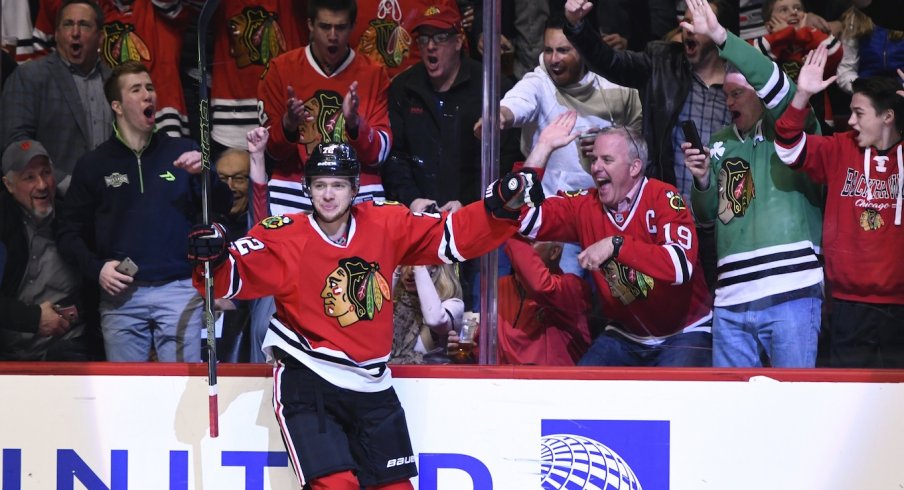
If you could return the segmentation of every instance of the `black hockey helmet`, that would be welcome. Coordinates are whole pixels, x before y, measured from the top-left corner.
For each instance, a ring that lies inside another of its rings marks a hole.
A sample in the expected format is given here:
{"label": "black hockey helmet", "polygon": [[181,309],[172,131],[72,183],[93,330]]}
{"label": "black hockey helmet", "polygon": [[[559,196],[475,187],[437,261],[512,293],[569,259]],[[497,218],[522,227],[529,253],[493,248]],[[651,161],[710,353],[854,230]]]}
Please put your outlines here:
{"label": "black hockey helmet", "polygon": [[326,144],[322,143],[317,145],[308,159],[305,168],[305,183],[309,195],[312,179],[316,177],[324,176],[335,177],[348,177],[356,188],[358,187],[360,170],[360,164],[356,152],[350,145],[343,143],[334,143]]}

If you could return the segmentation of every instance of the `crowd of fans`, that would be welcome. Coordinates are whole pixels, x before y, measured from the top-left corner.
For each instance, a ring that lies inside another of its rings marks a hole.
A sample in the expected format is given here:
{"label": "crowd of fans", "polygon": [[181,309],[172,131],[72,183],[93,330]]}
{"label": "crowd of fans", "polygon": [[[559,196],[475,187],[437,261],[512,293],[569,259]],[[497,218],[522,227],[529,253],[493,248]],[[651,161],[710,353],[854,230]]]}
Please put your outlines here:
{"label": "crowd of fans", "polygon": [[[566,0],[502,0],[502,96],[499,101],[500,171],[534,169],[547,198],[541,206],[504,217],[521,220],[519,233],[500,248],[504,270],[498,285],[498,360],[504,364],[550,365],[777,367],[904,367],[904,231],[901,221],[904,175],[904,21],[889,0]],[[245,236],[252,227],[279,228],[313,210],[304,167],[319,147],[344,143],[361,166],[353,203],[399,202],[416,215],[452,215],[482,199],[483,2],[456,0],[222,0],[210,30],[210,80],[197,80],[195,19],[202,2],[186,0],[34,0],[3,3],[0,229],[0,360],[199,361],[202,357],[202,300],[191,283],[192,265],[186,257],[190,229],[201,220],[202,196],[197,83],[211,84],[211,216],[239,252],[259,245]],[[465,315],[479,308],[479,267],[474,259],[440,266],[400,265],[382,295],[394,306],[391,363],[462,363],[458,348]],[[270,296],[253,300],[217,299],[220,361],[263,362],[264,333],[285,313]],[[319,282],[330,279],[308,276],[302,259],[294,280]],[[323,239],[344,247],[352,229]]]}

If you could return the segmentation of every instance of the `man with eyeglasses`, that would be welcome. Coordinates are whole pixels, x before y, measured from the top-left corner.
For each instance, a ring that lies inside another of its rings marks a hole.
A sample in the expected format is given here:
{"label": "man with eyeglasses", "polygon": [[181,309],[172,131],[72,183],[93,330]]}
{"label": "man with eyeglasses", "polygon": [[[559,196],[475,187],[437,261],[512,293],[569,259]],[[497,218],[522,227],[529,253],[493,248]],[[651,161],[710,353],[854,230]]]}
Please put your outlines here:
{"label": "man with eyeglasses", "polygon": [[349,46],[349,38],[356,19],[357,7],[355,0],[309,0],[308,5],[308,25],[310,42],[308,46],[288,51],[271,61],[267,73],[258,86],[260,125],[271,128],[267,151],[276,162],[269,185],[271,209],[275,215],[312,210],[310,197],[302,186],[303,165],[318,144],[347,143],[355,149],[362,163],[361,186],[356,202],[385,199],[379,167],[389,154],[392,141],[387,106],[388,77],[384,68],[361,56]]}
{"label": "man with eyeglasses", "polygon": [[[646,143],[633,128],[607,127],[599,131],[594,140],[590,170],[595,186],[588,190],[562,194],[545,200],[542,206],[522,213],[520,232],[531,239],[579,243],[583,250],[578,256],[578,263],[591,274],[608,322],[578,364],[588,366],[711,366],[711,296],[699,268],[699,245],[693,219],[681,195],[673,185],[644,176],[644,163],[647,151]],[[580,133],[574,130],[577,114],[569,110],[545,127],[523,166],[542,172],[554,150],[573,143]]]}
{"label": "man with eyeglasses", "polygon": [[[803,368],[815,366],[823,295],[823,271],[818,254],[821,247],[823,189],[802,173],[797,173],[783,163],[773,144],[777,139],[776,122],[791,102],[797,90],[787,73],[756,49],[725,30],[703,0],[687,0],[695,22],[683,27],[715,41],[720,56],[730,63],[723,86],[733,123],[714,133],[703,152],[684,142],[685,163],[696,181],[692,192],[692,207],[699,220],[715,223],[718,266],[714,305],[713,362],[716,367],[762,367]],[[808,133],[819,132],[815,117],[808,116]]]}
{"label": "man with eyeglasses", "polygon": [[[412,22],[413,37],[418,46],[421,61],[396,77],[391,84],[389,94],[389,112],[393,135],[393,155],[384,163],[383,178],[388,198],[401,202],[417,213],[432,210],[453,212],[482,197],[481,178],[481,143],[470,130],[481,116],[483,93],[483,71],[480,63],[463,53],[465,38],[458,8],[452,0],[442,0],[423,8]],[[502,133],[501,168],[508,169],[519,158],[516,137],[510,130]],[[477,263],[467,262],[461,267],[466,308],[473,308],[472,282],[476,281]],[[503,89],[510,87],[510,83],[503,81]]]}
{"label": "man with eyeglasses", "polygon": [[113,115],[104,95],[103,84],[110,74],[110,69],[100,61],[98,51],[102,37],[103,11],[93,0],[68,0],[63,3],[56,20],[55,38],[58,48],[48,56],[19,66],[6,82],[2,96],[2,116],[0,120],[0,142],[4,148],[11,142],[30,139],[43,143],[53,162],[59,193],[64,195],[68,188],[72,172],[79,157],[103,143],[111,135]]}

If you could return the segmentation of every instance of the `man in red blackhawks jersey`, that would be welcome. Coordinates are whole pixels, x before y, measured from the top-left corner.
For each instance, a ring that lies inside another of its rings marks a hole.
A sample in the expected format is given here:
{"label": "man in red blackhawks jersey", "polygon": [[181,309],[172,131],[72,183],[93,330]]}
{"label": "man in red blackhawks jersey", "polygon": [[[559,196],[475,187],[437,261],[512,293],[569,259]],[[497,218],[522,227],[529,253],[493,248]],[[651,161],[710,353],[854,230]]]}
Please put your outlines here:
{"label": "man in red blackhawks jersey", "polygon": [[[412,489],[409,479],[417,473],[404,414],[392,386],[388,363],[393,335],[393,308],[389,279],[397,265],[455,263],[492,251],[517,231],[522,205],[537,206],[544,197],[533,170],[509,174],[488,187],[483,203],[473,203],[454,213],[414,213],[398,203],[372,201],[351,205],[359,189],[360,162],[350,144],[318,144],[306,163],[304,184],[313,204],[313,214],[292,214],[267,218],[234,243],[225,243],[225,230],[218,224],[196,226],[189,238],[189,259],[197,263],[208,259],[215,266],[215,297],[247,299],[273,295],[277,306],[264,342],[264,350],[274,362],[274,410],[294,468],[302,486],[309,482],[311,490]],[[202,267],[195,267],[195,286],[203,290]]]}
{"label": "man in red blackhawks jersey", "polygon": [[904,228],[902,221],[904,166],[902,135],[904,128],[904,94],[899,81],[883,78],[860,78],[854,82],[849,124],[853,130],[828,136],[807,135],[803,131],[809,97],[823,90],[837,78],[822,79],[827,57],[826,47],[819,47],[809,55],[798,77],[796,94],[776,125],[776,151],[783,162],[806,173],[813,181],[828,186],[823,227],[823,243],[829,289],[832,299],[829,323],[829,364],[834,367],[903,368],[904,363]]}
{"label": "man in red blackhawks jersey", "polygon": [[[639,366],[712,366],[712,300],[698,263],[699,246],[692,216],[676,187],[658,180],[646,178],[643,171],[647,155],[646,143],[634,129],[615,126],[600,130],[594,142],[590,172],[597,186],[590,190],[562,193],[545,201],[543,206],[527,211],[521,219],[521,233],[535,239],[547,241],[578,242],[583,250],[578,256],[579,265],[590,272],[600,294],[604,313],[610,320],[578,365]],[[524,166],[543,170],[552,151],[573,142],[579,133],[573,131],[577,113],[570,111],[562,114],[542,131]]]}
{"label": "man in red blackhawks jersey", "polygon": [[358,200],[382,200],[385,194],[380,176],[380,165],[387,157],[392,145],[388,109],[389,80],[385,68],[358,54],[349,44],[349,37],[355,23],[357,8],[356,0],[308,0],[309,45],[286,52],[271,61],[267,73],[258,85],[260,121],[262,126],[271,126],[267,152],[277,161],[269,185],[271,209],[276,213],[291,213],[311,210],[310,199],[301,183],[304,165],[311,152],[319,143],[347,143],[355,149],[361,160],[362,167]]}

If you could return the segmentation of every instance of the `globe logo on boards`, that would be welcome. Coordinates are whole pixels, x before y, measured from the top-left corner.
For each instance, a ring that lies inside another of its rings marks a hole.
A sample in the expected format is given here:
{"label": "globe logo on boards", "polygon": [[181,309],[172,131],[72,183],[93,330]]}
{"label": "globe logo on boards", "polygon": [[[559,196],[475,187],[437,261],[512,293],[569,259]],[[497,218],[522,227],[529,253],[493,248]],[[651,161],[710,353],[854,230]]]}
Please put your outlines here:
{"label": "globe logo on boards", "polygon": [[541,488],[545,490],[669,490],[670,434],[670,421],[543,419],[541,423],[540,454],[540,466]]}
{"label": "globe logo on boards", "polygon": [[621,456],[603,444],[593,439],[571,434],[556,434],[541,438],[541,488],[550,490],[569,489],[596,490],[643,490],[634,472]]}

